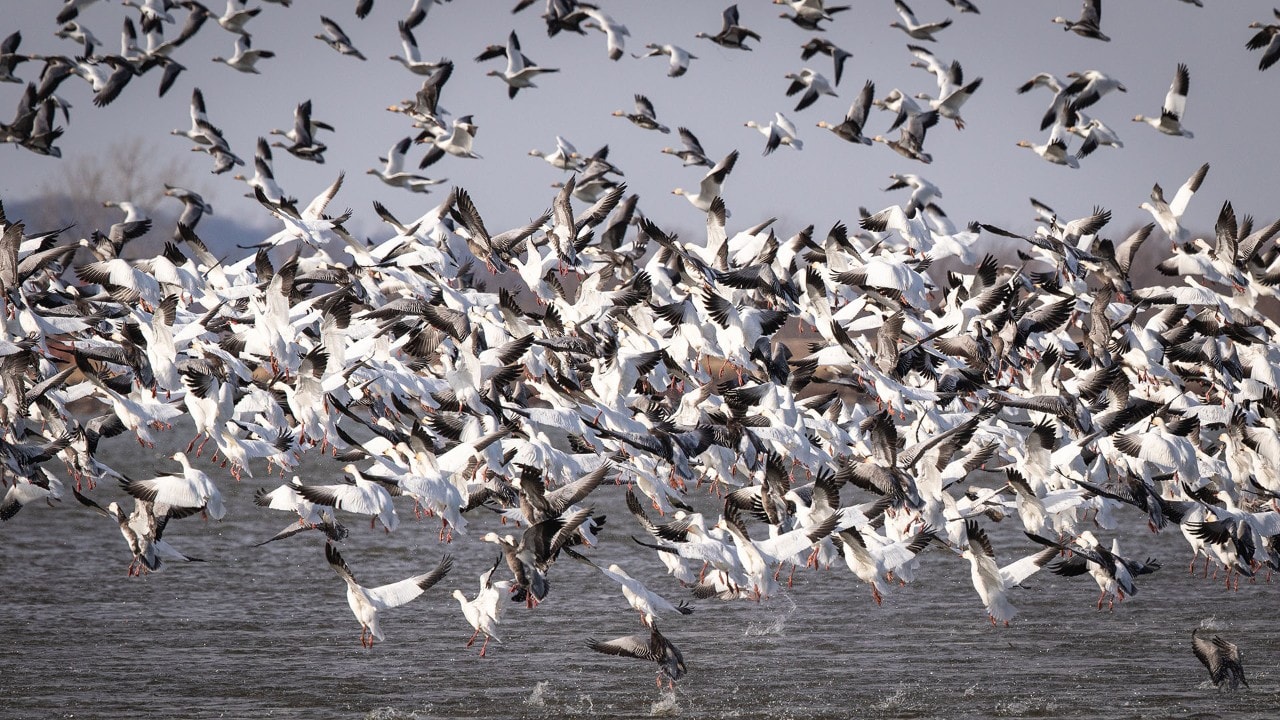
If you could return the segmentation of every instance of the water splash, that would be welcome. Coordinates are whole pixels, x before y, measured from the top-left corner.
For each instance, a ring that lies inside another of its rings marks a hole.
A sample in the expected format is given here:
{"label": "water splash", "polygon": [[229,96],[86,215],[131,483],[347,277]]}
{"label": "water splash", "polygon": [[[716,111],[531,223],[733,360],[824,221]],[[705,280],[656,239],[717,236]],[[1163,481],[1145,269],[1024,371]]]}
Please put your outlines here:
{"label": "water splash", "polygon": [[1228,625],[1223,621],[1219,620],[1216,616],[1209,616],[1209,617],[1202,619],[1199,624],[1200,630],[1219,631],[1227,629]]}
{"label": "water splash", "polygon": [[524,705],[532,707],[546,707],[548,697],[554,699],[554,691],[550,690],[551,685],[551,681],[539,681],[535,685],[529,697],[524,700]]}
{"label": "water splash", "polygon": [[680,715],[680,709],[676,693],[670,690],[663,693],[662,697],[651,705],[649,717],[674,717]]}
{"label": "water splash", "polygon": [[781,635],[785,629],[790,616],[796,611],[798,607],[793,599],[788,595],[782,595],[777,602],[778,605],[785,605],[785,607],[776,607],[776,613],[773,617],[758,621],[749,622],[744,631],[744,636],[753,637],[772,635]]}

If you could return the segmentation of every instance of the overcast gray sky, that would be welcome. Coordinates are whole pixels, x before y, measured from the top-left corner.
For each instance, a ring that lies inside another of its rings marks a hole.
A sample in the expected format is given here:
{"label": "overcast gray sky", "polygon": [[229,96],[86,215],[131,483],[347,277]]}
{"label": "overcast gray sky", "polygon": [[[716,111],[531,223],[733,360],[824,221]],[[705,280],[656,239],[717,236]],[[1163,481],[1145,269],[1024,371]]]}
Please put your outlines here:
{"label": "overcast gray sky", "polygon": [[[822,232],[839,218],[854,223],[859,204],[874,210],[906,201],[905,192],[882,193],[892,172],[917,172],[942,187],[942,206],[957,223],[978,220],[1029,230],[1033,218],[1027,198],[1034,196],[1072,218],[1099,204],[1112,209],[1114,235],[1150,218],[1137,208],[1157,181],[1171,194],[1204,161],[1213,167],[1188,213],[1189,225],[1209,229],[1224,198],[1267,222],[1280,212],[1275,128],[1280,115],[1280,68],[1258,72],[1259,53],[1245,50],[1249,21],[1271,19],[1272,4],[1257,0],[1206,0],[1204,9],[1175,0],[1111,0],[1102,17],[1109,43],[1080,38],[1050,22],[1055,15],[1079,17],[1079,0],[976,0],[982,14],[957,14],[944,0],[911,0],[919,18],[955,20],[929,47],[943,60],[958,59],[967,77],[986,79],[964,110],[968,128],[961,132],[945,120],[928,135],[932,166],[905,160],[883,146],[853,146],[814,126],[818,120],[839,121],[866,78],[874,80],[879,97],[893,89],[936,92],[933,76],[911,67],[906,35],[888,25],[898,18],[890,0],[851,0],[822,35],[853,53],[838,92],[797,113],[783,76],[808,65],[832,78],[829,57],[800,61],[799,48],[812,34],[778,17],[783,8],[766,0],[739,0],[742,22],[764,36],[754,53],[723,49],[693,34],[718,31],[725,2],[673,0],[600,0],[601,8],[629,27],[628,54],[615,63],[607,60],[603,33],[546,35],[541,2],[513,16],[513,0],[456,0],[436,7],[415,34],[426,58],[450,57],[457,68],[440,101],[455,117],[471,113],[480,128],[475,147],[482,161],[447,157],[424,172],[468,189],[493,231],[519,224],[549,206],[562,173],[526,154],[531,148],[552,149],[558,133],[587,153],[607,142],[646,214],[663,226],[699,233],[703,216],[670,189],[696,186],[702,172],[658,152],[677,138],[639,129],[609,112],[632,107],[632,94],[647,93],[665,125],[691,127],[714,158],[738,148],[743,156],[724,188],[733,230],[776,214],[782,234],[814,222]],[[310,97],[316,116],[338,127],[321,167],[277,152],[275,173],[287,192],[306,201],[345,169],[348,180],[334,205],[356,209],[356,232],[379,233],[370,203],[377,198],[402,217],[414,217],[439,202],[447,185],[427,196],[388,187],[366,173],[396,140],[412,132],[407,118],[384,109],[417,91],[421,79],[387,58],[401,50],[396,27],[410,0],[378,0],[367,20],[354,17],[354,0],[295,0],[291,9],[268,3],[249,27],[256,47],[278,52],[260,64],[262,75],[243,75],[209,59],[232,52],[234,36],[211,22],[174,56],[189,68],[166,97],[157,99],[158,72],[135,81],[113,105],[95,109],[86,83],[71,78],[61,92],[74,105],[59,161],[12,147],[0,148],[0,199],[21,201],[56,174],[60,163],[97,152],[113,141],[141,136],[158,155],[180,157],[191,166],[188,180],[207,188],[219,215],[270,226],[271,220],[229,175],[210,176],[211,159],[168,130],[187,127],[191,87],[203,88],[210,115],[239,154],[251,163],[255,138],[273,127],[289,127],[295,104]],[[1034,73],[1100,69],[1122,79],[1129,92],[1107,96],[1091,112],[1121,133],[1124,149],[1101,148],[1076,170],[1052,165],[1014,144],[1022,138],[1041,144],[1047,135],[1037,129],[1051,94],[1041,89],[1021,97],[1013,90]],[[510,101],[500,80],[483,75],[503,62],[474,63],[470,58],[514,29],[535,62],[562,69]],[[23,31],[22,53],[75,53],[78,48],[54,37],[57,2],[8,2],[0,32]],[[1190,67],[1191,88],[1184,121],[1196,138],[1167,137],[1129,118],[1158,111],[1179,62]],[[767,120],[781,110],[797,124],[806,148],[762,157],[763,137],[742,123]],[[81,20],[115,52],[123,19],[137,11],[106,0],[86,9]],[[647,42],[678,43],[698,56],[686,76],[668,79],[665,58],[633,59]],[[314,38],[323,13],[340,22],[369,61],[341,56]],[[0,114],[8,121],[23,86],[0,85]],[[891,115],[873,111],[868,134],[885,132]],[[40,62],[19,66],[18,76],[35,80]],[[210,9],[220,15],[225,3],[211,0]]]}

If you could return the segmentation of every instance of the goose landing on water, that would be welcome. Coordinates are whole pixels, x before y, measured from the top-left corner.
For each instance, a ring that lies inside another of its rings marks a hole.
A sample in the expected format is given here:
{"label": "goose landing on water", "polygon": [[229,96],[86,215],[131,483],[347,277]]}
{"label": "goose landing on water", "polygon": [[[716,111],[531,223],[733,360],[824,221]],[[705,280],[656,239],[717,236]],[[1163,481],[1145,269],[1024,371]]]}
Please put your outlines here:
{"label": "goose landing on water", "polygon": [[682,655],[676,646],[658,631],[656,625],[651,627],[651,631],[648,637],[641,634],[625,636],[608,641],[588,640],[587,646],[594,651],[606,654],[652,661],[658,664],[657,686],[661,687],[663,676],[667,678],[668,687],[673,689],[675,681],[683,677],[686,672],[686,668]]}
{"label": "goose landing on water", "polygon": [[1231,690],[1236,690],[1240,684],[1249,686],[1245,678],[1238,645],[1222,639],[1217,635],[1201,635],[1202,629],[1196,628],[1192,634],[1193,652],[1209,672],[1211,683],[1220,690],[1224,683],[1228,683]]}
{"label": "goose landing on water", "polygon": [[384,639],[379,623],[379,613],[383,610],[403,605],[414,599],[445,577],[452,566],[452,558],[447,554],[433,571],[379,587],[367,588],[358,583],[338,551],[330,542],[325,544],[326,559],[334,570],[347,584],[347,598],[350,608],[362,626],[361,643],[363,647],[372,648],[375,641]]}

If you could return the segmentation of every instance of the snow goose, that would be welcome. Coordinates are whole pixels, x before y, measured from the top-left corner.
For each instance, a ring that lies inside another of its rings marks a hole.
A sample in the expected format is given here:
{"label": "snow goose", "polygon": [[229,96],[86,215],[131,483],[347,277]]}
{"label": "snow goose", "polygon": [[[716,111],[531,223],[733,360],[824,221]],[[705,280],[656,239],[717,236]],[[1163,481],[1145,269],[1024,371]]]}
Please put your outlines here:
{"label": "snow goose", "polygon": [[1054,17],[1051,22],[1064,25],[1064,31],[1071,31],[1082,37],[1095,39],[1109,42],[1110,38],[1101,32],[1100,28],[1101,0],[1084,0],[1079,20],[1073,21],[1061,16]]}
{"label": "snow goose", "polygon": [[1210,637],[1201,635],[1202,628],[1195,628],[1192,633],[1192,646],[1195,656],[1208,670],[1211,683],[1220,690],[1226,683],[1234,692],[1241,683],[1248,687],[1241,659],[1241,654],[1236,644],[1225,640],[1215,634]]}
{"label": "snow goose", "polygon": [[1209,163],[1204,163],[1179,188],[1171,202],[1166,202],[1162,188],[1159,183],[1154,184],[1151,193],[1151,201],[1140,204],[1139,209],[1146,210],[1165,233],[1175,248],[1186,243],[1190,235],[1188,230],[1182,226],[1180,221],[1191,199],[1203,182],[1209,169]]}
{"label": "snow goose", "polygon": [[324,25],[324,32],[315,36],[316,40],[322,41],[341,55],[348,55],[361,60],[368,59],[352,44],[350,39],[339,24],[321,14],[319,23]]}
{"label": "snow goose", "polygon": [[528,155],[541,158],[552,166],[562,170],[580,170],[582,156],[571,143],[561,136],[557,134],[556,139],[557,146],[555,151],[548,153],[537,149],[529,150]]}
{"label": "snow goose", "polygon": [[152,479],[122,482],[122,488],[136,499],[181,509],[193,509],[205,512],[215,520],[221,520],[225,515],[226,509],[220,491],[206,473],[192,466],[183,452],[177,452],[171,457],[182,465],[183,475],[164,475]]}
{"label": "snow goose", "polygon": [[1087,573],[1092,576],[1100,590],[1097,607],[1100,611],[1104,600],[1108,600],[1110,609],[1114,609],[1114,603],[1128,595],[1137,594],[1137,588],[1133,582],[1135,576],[1152,573],[1162,566],[1152,558],[1139,563],[1120,556],[1118,541],[1114,539],[1110,550],[1100,544],[1091,531],[1084,531],[1068,546],[1031,534],[1032,539],[1051,548],[1069,552],[1069,557],[1057,560],[1048,566],[1050,571],[1061,576],[1070,577]]}
{"label": "snow goose", "polygon": [[673,643],[660,633],[656,626],[652,626],[648,635],[639,634],[625,636],[606,641],[591,639],[587,640],[587,647],[597,652],[610,655],[640,659],[658,663],[657,686],[662,687],[662,677],[666,677],[669,687],[674,688],[674,682],[685,676],[686,668],[682,655]]}
{"label": "snow goose", "polygon": [[1179,63],[1176,69],[1175,77],[1167,94],[1159,117],[1149,117],[1139,114],[1134,117],[1133,121],[1146,123],[1164,134],[1185,137],[1189,139],[1193,137],[1191,131],[1185,129],[1182,124],[1189,87],[1189,70],[1185,64]]}
{"label": "snow goose", "polygon": [[492,576],[504,558],[498,554],[492,567],[480,576],[480,589],[475,598],[468,599],[461,589],[455,589],[451,595],[459,602],[464,616],[474,630],[465,647],[471,647],[479,634],[484,633],[484,640],[479,653],[480,657],[485,657],[488,643],[491,639],[501,641],[496,634],[496,627],[499,621],[499,614],[502,606],[501,601],[505,591],[510,587],[510,581],[493,581]]}
{"label": "snow goose", "polygon": [[[1280,59],[1280,23],[1272,24],[1265,24],[1259,21],[1250,22],[1248,28],[1259,30],[1244,46],[1250,51],[1265,48],[1259,64],[1259,70],[1266,70]],[[1280,21],[1280,9],[1272,9],[1276,19]]]}
{"label": "snow goose", "polygon": [[571,556],[598,570],[605,576],[619,585],[625,598],[631,607],[639,613],[642,624],[647,627],[653,628],[659,612],[667,612],[688,615],[694,611],[684,601],[677,605],[650,590],[642,583],[631,576],[621,567],[615,563],[606,568],[601,567],[582,555],[570,550]]}
{"label": "snow goose", "polygon": [[889,26],[900,29],[913,39],[925,41],[937,41],[933,34],[951,26],[952,20],[948,18],[938,22],[922,23],[918,21],[911,9],[903,0],[894,0],[895,8],[901,18],[901,22],[896,21]]}
{"label": "snow goose", "polygon": [[581,24],[581,28],[593,28],[605,33],[607,40],[607,52],[610,60],[618,61],[624,53],[625,43],[625,38],[630,36],[629,30],[610,16],[591,5],[580,4],[581,12],[589,18]]}
{"label": "snow goose", "polygon": [[798,138],[796,129],[793,123],[780,113],[775,113],[775,119],[763,126],[752,119],[744,123],[745,127],[754,128],[766,137],[766,144],[762,155],[769,155],[781,145],[787,145],[796,150],[803,150],[803,141]]}
{"label": "snow goose", "polygon": [[748,39],[760,40],[761,36],[754,31],[739,24],[740,20],[737,4],[732,4],[725,9],[722,14],[722,27],[720,31],[713,35],[701,31],[695,34],[695,38],[706,38],[717,44],[730,49],[754,50],[746,44]]}
{"label": "snow goose", "polygon": [[12,74],[17,65],[31,59],[27,56],[18,54],[17,50],[22,40],[21,32],[15,31],[5,38],[0,44],[0,82],[10,82],[19,83],[24,82]]}
{"label": "snow goose", "polygon": [[[302,485],[294,488],[301,497],[317,505],[335,508],[359,514],[371,515],[370,527],[380,520],[386,532],[390,532],[398,527],[398,518],[392,500],[392,493],[387,487],[395,485],[378,479],[367,479],[353,464],[346,464],[342,470],[350,476],[343,484],[323,485]],[[395,488],[398,495],[399,489]]]}
{"label": "snow goose", "polygon": [[1074,124],[1067,128],[1068,132],[1080,136],[1084,141],[1081,146],[1080,152],[1087,155],[1100,146],[1123,148],[1123,143],[1115,132],[1098,118],[1090,118],[1082,112],[1076,111]]}
{"label": "snow goose", "polygon": [[507,65],[504,71],[491,70],[485,75],[498,77],[508,85],[508,96],[513,99],[520,89],[537,87],[533,82],[534,78],[541,74],[559,72],[559,68],[549,68],[526,63],[526,59],[520,50],[519,41],[516,34],[513,30],[509,35],[507,47]]}
{"label": "snow goose", "polygon": [[96,0],[63,0],[63,3],[56,17],[56,22],[60,24],[65,24],[73,20],[78,16],[80,11],[98,1]]}
{"label": "snow goose", "polygon": [[470,114],[452,120],[450,132],[432,137],[428,131],[419,136],[418,141],[430,146],[419,164],[419,169],[432,165],[446,154],[469,159],[480,159],[479,155],[472,150],[474,138],[478,131],[478,127]]}
{"label": "snow goose", "polygon": [[811,105],[823,94],[837,96],[831,84],[825,77],[809,68],[804,68],[798,73],[787,73],[784,78],[792,81],[785,92],[788,97],[803,93],[794,110],[798,112]]}
{"label": "snow goose", "polygon": [[891,540],[880,535],[868,528],[861,532],[856,527],[840,531],[837,535],[842,542],[844,559],[850,570],[861,580],[870,586],[873,598],[879,606],[887,589],[886,580],[892,580],[894,572],[911,560],[937,538],[932,531],[924,530],[905,540]]}
{"label": "snow goose", "polygon": [[736,163],[739,155],[739,151],[735,150],[730,153],[705,174],[700,183],[698,192],[690,193],[680,188],[673,189],[671,194],[682,195],[696,208],[705,212],[710,209],[712,201],[717,197],[721,196],[722,185]]}
{"label": "snow goose", "polygon": [[1079,110],[1093,105],[1103,96],[1114,91],[1127,92],[1125,85],[1117,79],[1097,70],[1090,70],[1083,72],[1068,72],[1067,77],[1073,81],[1062,90],[1065,95],[1074,96],[1070,104],[1071,110]]}
{"label": "snow goose", "polygon": [[334,131],[334,127],[330,123],[312,119],[312,103],[310,98],[295,106],[293,126],[287,130],[274,128],[269,131],[269,135],[278,135],[295,144],[304,146],[311,145],[315,136],[320,130]]}
{"label": "snow goose", "polygon": [[842,140],[865,145],[872,145],[871,138],[862,134],[862,129],[867,125],[867,114],[871,109],[871,104],[876,92],[876,84],[868,80],[849,107],[849,112],[845,113],[844,119],[838,125],[834,125],[824,120],[818,120],[818,127],[829,130]]}
{"label": "snow goose", "polygon": [[398,28],[402,43],[403,55],[393,55],[388,58],[400,62],[404,67],[414,74],[426,76],[431,74],[443,65],[443,61],[439,63],[423,60],[415,37],[410,26],[403,21],[398,21]]}
{"label": "snow goose", "polygon": [[1020,140],[1015,144],[1019,147],[1028,148],[1047,161],[1054,164],[1066,166],[1073,169],[1079,169],[1079,160],[1085,153],[1081,150],[1074,154],[1068,151],[1067,140],[1068,132],[1064,124],[1058,122],[1053,125],[1048,140],[1043,144],[1036,144],[1026,140]]}
{"label": "snow goose", "polygon": [[801,59],[806,61],[819,53],[829,56],[833,58],[835,86],[840,84],[845,63],[853,54],[837,46],[829,40],[815,37],[806,42],[802,47],[801,54]]}
{"label": "snow goose", "polygon": [[851,6],[825,6],[825,0],[773,0],[773,4],[785,4],[791,9],[792,13],[782,13],[779,17],[790,20],[802,29],[814,31],[821,31],[825,30],[820,23],[825,20],[833,20],[833,14],[849,10]]}
{"label": "snow goose", "polygon": [[229,59],[218,56],[212,58],[213,61],[223,63],[236,70],[245,73],[260,74],[256,67],[257,62],[262,59],[268,59],[274,57],[274,51],[252,49],[248,34],[242,34],[237,37],[235,44],[235,52]]}
{"label": "snow goose", "polygon": [[[659,550],[660,556],[665,562],[669,556],[674,555],[682,559],[700,561],[704,568],[711,566],[727,575],[736,576],[740,575],[742,568],[732,541],[722,529],[717,527],[708,528],[702,515],[678,513],[672,521],[660,524],[652,522],[648,517],[634,492],[628,488],[626,495],[628,508],[640,525],[663,544],[655,545],[632,538],[637,544]],[[685,582],[695,581],[687,578],[678,578]]]}
{"label": "snow goose", "polygon": [[216,20],[222,27],[230,32],[238,34],[247,38],[250,34],[244,29],[247,22],[261,13],[262,7],[247,8],[247,0],[227,0],[227,5],[223,15]]}
{"label": "snow goose", "polygon": [[446,554],[434,570],[393,583],[371,588],[360,585],[337,549],[332,543],[326,542],[325,549],[326,560],[347,586],[347,600],[351,610],[362,627],[361,643],[364,648],[372,648],[375,642],[385,639],[378,620],[382,611],[403,605],[418,597],[446,576],[452,566],[452,557]]}
{"label": "snow goose", "polygon": [[964,130],[964,122],[960,115],[960,108],[981,85],[983,79],[980,77],[966,84],[963,79],[963,72],[959,63],[955,61],[945,66],[930,52],[925,47],[907,46],[922,62],[918,64],[934,73],[937,79],[939,90],[937,98],[932,98],[926,93],[918,93],[915,98],[927,101],[928,105],[942,116],[954,121],[958,130]]}
{"label": "snow goose", "polygon": [[161,538],[169,520],[184,517],[194,511],[189,509],[167,508],[157,516],[154,505],[144,500],[136,500],[133,512],[126,515],[116,502],[112,502],[105,508],[73,488],[73,494],[80,503],[115,521],[133,556],[128,571],[129,576],[139,576],[159,569],[164,558],[189,562],[200,562],[200,558],[190,557],[178,551]]}
{"label": "snow goose", "polygon": [[911,193],[908,203],[903,209],[908,217],[914,217],[916,212],[932,202],[934,198],[942,198],[942,193],[935,184],[916,174],[910,173],[895,173],[890,176],[892,183],[883,190],[888,191],[906,188],[911,188]]}
{"label": "snow goose", "polygon": [[1059,553],[1056,547],[1044,549],[1002,567],[996,565],[994,551],[985,531],[973,520],[968,520],[965,527],[969,545],[960,553],[971,564],[971,579],[988,612],[989,618],[993,626],[1002,621],[1007,626],[1017,612],[1007,598],[1008,591],[1020,585],[1050,562]]}
{"label": "snow goose", "polygon": [[[213,215],[212,205],[205,200],[202,196],[194,191],[165,183],[164,195],[179,200],[183,205],[183,210],[176,225],[185,226],[189,229],[194,229],[203,215],[208,214]],[[182,236],[175,227],[174,240],[181,240]]]}
{"label": "snow goose", "polygon": [[650,43],[646,45],[648,52],[642,55],[633,55],[637,58],[643,58],[659,56],[665,56],[669,57],[668,77],[679,77],[684,75],[688,70],[691,60],[698,58],[681,47],[671,44]]}
{"label": "snow goose", "polygon": [[646,96],[637,93],[634,98],[636,112],[630,114],[624,110],[615,110],[610,114],[615,117],[624,117],[641,129],[657,130],[662,133],[666,134],[670,132],[669,128],[659,123],[656,119],[656,115],[653,105]]}
{"label": "snow goose", "polygon": [[513,575],[512,587],[516,600],[524,600],[530,609],[544,599],[549,591],[549,583],[545,573],[563,547],[581,539],[578,530],[592,515],[592,508],[583,508],[562,517],[551,517],[531,525],[524,531],[518,544],[512,535],[500,536],[493,532],[487,533],[481,540],[497,544],[502,550],[507,564]]}
{"label": "snow goose", "polygon": [[38,468],[37,472],[25,477],[19,476],[5,493],[0,503],[0,521],[7,521],[13,518],[25,505],[44,500],[52,507],[54,500],[61,500],[62,483],[42,468]]}
{"label": "snow goose", "polygon": [[904,157],[927,164],[932,162],[932,155],[922,150],[927,130],[937,124],[939,115],[937,111],[932,111],[921,113],[906,113],[906,123],[902,126],[899,138],[895,140],[890,140],[880,135],[873,137],[873,141],[883,143]]}
{"label": "snow goose", "polygon": [[709,159],[696,136],[687,127],[678,127],[677,131],[685,148],[677,149],[670,147],[661,148],[661,153],[673,155],[681,159],[685,166],[698,165],[713,167],[714,163]]}

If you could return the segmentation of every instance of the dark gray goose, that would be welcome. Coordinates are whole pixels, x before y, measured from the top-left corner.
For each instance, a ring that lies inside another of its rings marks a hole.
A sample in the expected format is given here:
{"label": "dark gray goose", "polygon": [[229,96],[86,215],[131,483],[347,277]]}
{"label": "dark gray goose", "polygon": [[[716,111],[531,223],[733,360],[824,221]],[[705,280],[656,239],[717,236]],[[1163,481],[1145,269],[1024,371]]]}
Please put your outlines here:
{"label": "dark gray goose", "polygon": [[658,666],[658,673],[655,679],[658,687],[662,687],[662,678],[666,676],[669,689],[674,687],[674,682],[685,676],[686,668],[681,652],[671,641],[661,634],[655,624],[647,637],[642,634],[629,635],[606,641],[589,639],[587,645],[590,649],[604,654],[641,659],[655,662]]}
{"label": "dark gray goose", "polygon": [[1210,636],[1204,635],[1199,627],[1192,631],[1193,652],[1209,672],[1210,680],[1217,689],[1221,690],[1224,684],[1228,684],[1231,690],[1236,690],[1240,684],[1249,686],[1246,680],[1238,646],[1215,635]]}

